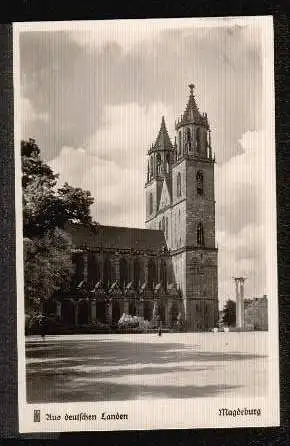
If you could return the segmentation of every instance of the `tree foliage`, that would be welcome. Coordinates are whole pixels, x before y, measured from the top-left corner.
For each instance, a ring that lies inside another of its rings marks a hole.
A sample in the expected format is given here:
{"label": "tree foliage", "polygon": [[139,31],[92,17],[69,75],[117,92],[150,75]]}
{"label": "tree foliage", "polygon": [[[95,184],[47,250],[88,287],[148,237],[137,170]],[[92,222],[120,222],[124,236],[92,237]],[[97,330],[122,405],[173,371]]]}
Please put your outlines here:
{"label": "tree foliage", "polygon": [[42,303],[53,295],[54,291],[69,284],[72,272],[71,253],[72,246],[69,236],[65,232],[65,226],[70,222],[74,221],[91,224],[90,207],[93,202],[90,192],[70,186],[66,183],[61,187],[57,189],[57,181],[58,177],[48,165],[41,160],[39,148],[33,139],[21,142],[22,176],[23,204],[24,265],[25,291],[26,312],[33,313],[41,311]]}
{"label": "tree foliage", "polygon": [[228,299],[224,307],[223,314],[224,312],[223,319],[223,323],[228,326],[234,326],[236,323],[236,302],[230,299]]}
{"label": "tree foliage", "polygon": [[34,140],[30,140],[21,142],[22,166],[23,206],[23,228],[24,236],[30,237],[43,236],[49,231],[57,227],[64,228],[67,223],[71,221],[76,221],[89,224],[92,220],[90,214],[90,207],[94,200],[91,196],[90,192],[77,188],[71,187],[67,183],[62,187],[58,189],[56,188],[58,176],[54,173],[50,167],[41,160],[40,155],[40,150]]}

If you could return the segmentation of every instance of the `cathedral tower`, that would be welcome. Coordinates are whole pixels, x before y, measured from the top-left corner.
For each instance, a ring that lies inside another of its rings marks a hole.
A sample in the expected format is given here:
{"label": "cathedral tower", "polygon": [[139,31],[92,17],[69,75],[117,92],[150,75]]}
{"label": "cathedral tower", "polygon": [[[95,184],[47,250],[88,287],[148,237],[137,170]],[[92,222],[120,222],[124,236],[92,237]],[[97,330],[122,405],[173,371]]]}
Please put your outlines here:
{"label": "cathedral tower", "polygon": [[210,130],[206,113],[201,114],[198,109],[193,92],[195,85],[189,84],[190,92],[188,102],[184,112],[175,124],[176,136],[174,146],[170,141],[163,117],[160,131],[156,141],[161,139],[164,143],[161,151],[157,149],[156,144],[148,151],[149,159],[147,182],[145,186],[147,197],[146,227],[153,229],[164,229],[168,248],[171,255],[176,281],[183,299],[185,320],[188,329],[197,330],[206,330],[215,326],[218,319],[217,253],[215,239],[214,158],[212,152]]}

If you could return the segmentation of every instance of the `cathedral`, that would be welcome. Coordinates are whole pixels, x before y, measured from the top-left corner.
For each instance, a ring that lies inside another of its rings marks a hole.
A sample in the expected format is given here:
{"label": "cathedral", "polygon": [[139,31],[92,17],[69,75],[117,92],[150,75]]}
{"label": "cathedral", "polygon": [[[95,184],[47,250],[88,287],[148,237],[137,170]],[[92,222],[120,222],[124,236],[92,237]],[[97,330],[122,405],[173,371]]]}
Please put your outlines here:
{"label": "cathedral", "polygon": [[148,157],[147,172],[145,187],[146,201],[146,229],[105,226],[97,224],[88,226],[77,224],[71,224],[66,228],[74,247],[72,255],[74,274],[70,288],[66,290],[59,290],[50,306],[55,305],[54,310],[47,308],[48,312],[53,311],[61,323],[67,327],[82,327],[99,322],[114,328],[123,313],[140,316],[149,322],[157,316],[164,327],[174,327],[178,318],[182,319],[188,331],[208,330],[214,327],[218,319],[218,298],[217,253],[215,235],[214,158],[211,145],[211,136],[207,115],[199,112],[194,95],[194,85],[190,84],[189,98],[184,112],[175,123],[176,135],[173,142],[168,133],[164,117],[162,117],[160,129],[156,139],[147,152]]}

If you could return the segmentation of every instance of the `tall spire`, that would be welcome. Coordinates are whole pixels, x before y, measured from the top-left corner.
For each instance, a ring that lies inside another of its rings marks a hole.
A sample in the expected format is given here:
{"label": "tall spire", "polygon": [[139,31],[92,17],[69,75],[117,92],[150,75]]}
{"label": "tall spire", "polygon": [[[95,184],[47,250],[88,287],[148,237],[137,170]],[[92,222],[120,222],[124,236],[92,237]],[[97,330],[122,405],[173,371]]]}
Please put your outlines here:
{"label": "tall spire", "polygon": [[190,82],[189,87],[190,92],[187,104],[184,112],[181,116],[176,123],[176,130],[177,130],[184,125],[188,124],[189,123],[193,123],[207,125],[207,120],[206,116],[200,113],[196,103],[194,93],[195,86],[192,82],[191,84]]}
{"label": "tall spire", "polygon": [[171,141],[166,127],[165,120],[164,116],[162,116],[161,124],[159,132],[155,142],[151,148],[150,147],[149,153],[153,152],[154,151],[159,151],[172,150],[173,146]]}

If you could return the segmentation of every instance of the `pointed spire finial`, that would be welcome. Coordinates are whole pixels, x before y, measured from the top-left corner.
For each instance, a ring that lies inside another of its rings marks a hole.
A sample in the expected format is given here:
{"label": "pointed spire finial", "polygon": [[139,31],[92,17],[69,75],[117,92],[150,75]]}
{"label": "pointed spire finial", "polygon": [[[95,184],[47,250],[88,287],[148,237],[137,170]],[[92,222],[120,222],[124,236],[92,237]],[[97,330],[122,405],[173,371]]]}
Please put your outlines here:
{"label": "pointed spire finial", "polygon": [[190,93],[191,97],[193,95],[193,91],[195,87],[196,86],[192,83],[190,84],[189,85]]}

